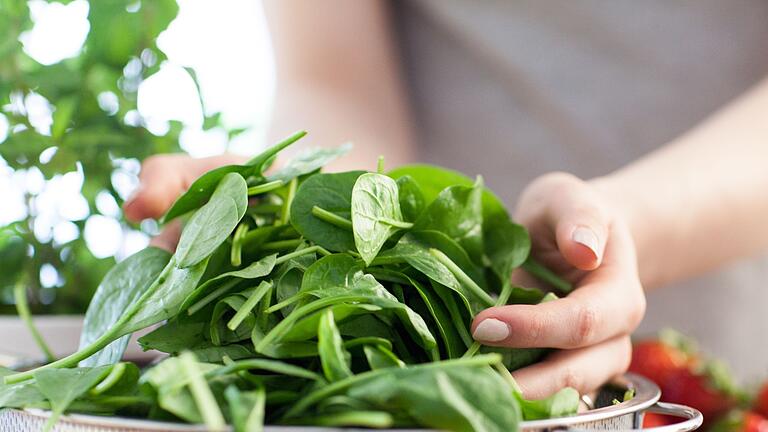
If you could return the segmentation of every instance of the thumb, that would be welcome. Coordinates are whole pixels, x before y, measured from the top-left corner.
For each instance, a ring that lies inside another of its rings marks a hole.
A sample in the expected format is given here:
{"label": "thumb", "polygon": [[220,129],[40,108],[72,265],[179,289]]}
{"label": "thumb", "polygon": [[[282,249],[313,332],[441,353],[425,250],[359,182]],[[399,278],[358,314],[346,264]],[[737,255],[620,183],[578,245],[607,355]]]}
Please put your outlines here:
{"label": "thumb", "polygon": [[600,266],[602,261],[609,230],[608,219],[601,207],[594,200],[590,193],[576,190],[562,203],[551,210],[556,213],[551,216],[550,220],[554,221],[557,246],[560,252],[568,263],[581,270],[593,270]]}

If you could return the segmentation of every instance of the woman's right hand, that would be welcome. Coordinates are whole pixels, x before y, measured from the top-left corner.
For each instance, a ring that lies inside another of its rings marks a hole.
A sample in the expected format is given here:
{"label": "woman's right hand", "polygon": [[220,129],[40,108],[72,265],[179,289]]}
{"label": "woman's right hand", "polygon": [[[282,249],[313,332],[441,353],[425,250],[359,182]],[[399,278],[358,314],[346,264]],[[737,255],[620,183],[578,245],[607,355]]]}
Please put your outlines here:
{"label": "woman's right hand", "polygon": [[[244,163],[246,158],[241,156],[226,154],[203,158],[193,158],[185,154],[163,154],[151,156],[142,162],[141,170],[139,176],[139,185],[132,195],[123,205],[124,214],[129,221],[137,222],[149,218],[160,218],[171,206],[178,197],[187,190],[192,183],[201,175],[210,170],[224,165]],[[153,238],[149,244],[174,252],[180,235],[181,227],[178,220],[168,224],[159,235]]]}

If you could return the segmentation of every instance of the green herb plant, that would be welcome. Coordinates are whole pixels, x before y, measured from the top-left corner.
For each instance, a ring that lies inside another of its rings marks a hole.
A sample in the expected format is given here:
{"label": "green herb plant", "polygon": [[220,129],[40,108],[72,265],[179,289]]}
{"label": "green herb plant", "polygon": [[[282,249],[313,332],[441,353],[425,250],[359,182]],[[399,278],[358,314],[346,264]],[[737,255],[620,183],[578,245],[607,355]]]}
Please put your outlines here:
{"label": "green herb plant", "polygon": [[[503,205],[481,182],[441,168],[423,165],[404,166],[385,174],[382,159],[377,172],[319,173],[321,167],[350,148],[306,152],[269,175],[266,171],[279,152],[305,135],[301,131],[242,165],[222,167],[202,175],[163,217],[166,222],[181,217],[187,222],[174,254],[150,247],[120,262],[105,276],[89,307],[78,351],[30,371],[1,370],[0,407],[39,407],[53,409],[50,426],[65,410],[205,424],[209,430],[223,430],[229,423],[237,431],[261,430],[263,424],[373,427],[425,427],[461,431],[516,431],[521,421],[573,414],[578,406],[579,393],[568,388],[541,402],[525,400],[509,371],[537,362],[548,350],[484,348],[473,342],[469,329],[473,316],[488,306],[557,300],[555,294],[511,285],[510,272],[528,262],[534,273],[565,293],[571,287],[529,259],[530,240],[526,230],[512,221]],[[171,355],[140,373],[136,365],[120,362],[130,333],[161,324],[139,340],[143,348]]]}

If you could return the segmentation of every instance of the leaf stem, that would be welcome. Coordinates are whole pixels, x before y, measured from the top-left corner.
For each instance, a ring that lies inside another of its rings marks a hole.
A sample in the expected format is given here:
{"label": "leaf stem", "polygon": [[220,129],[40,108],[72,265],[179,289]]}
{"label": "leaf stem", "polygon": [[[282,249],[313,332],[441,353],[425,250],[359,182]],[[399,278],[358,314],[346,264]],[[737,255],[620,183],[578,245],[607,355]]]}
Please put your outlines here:
{"label": "leaf stem", "polygon": [[281,180],[276,180],[261,184],[248,188],[248,195],[251,196],[261,194],[275,190],[283,186],[284,182]]}
{"label": "leaf stem", "polygon": [[227,327],[234,332],[242,322],[263,297],[267,294],[272,287],[272,282],[266,281],[262,281],[260,285],[256,288],[249,298],[247,299],[236,313],[227,324]]}
{"label": "leaf stem", "polygon": [[14,299],[18,315],[27,327],[36,343],[45,355],[47,362],[55,361],[55,357],[52,351],[39,332],[33,321],[27,300],[26,291],[24,284],[24,278],[22,278],[14,285]]}
{"label": "leaf stem", "polygon": [[567,294],[571,292],[573,288],[571,284],[554,273],[532,258],[529,257],[522,265],[522,268],[535,277],[559,290],[562,293]]}
{"label": "leaf stem", "polygon": [[189,352],[184,352],[179,357],[180,363],[184,374],[189,381],[188,384],[195,403],[200,412],[207,429],[213,431],[224,431],[226,427],[226,423],[211,390],[198,367],[197,362],[193,354]]}
{"label": "leaf stem", "polygon": [[111,369],[108,375],[92,389],[90,390],[89,394],[96,396],[101,394],[113,387],[122,377],[125,372],[126,368],[126,363],[116,363]]}
{"label": "leaf stem", "polygon": [[403,221],[399,221],[391,219],[380,219],[381,222],[394,227],[401,229],[410,229],[412,228],[414,224],[409,222]]}
{"label": "leaf stem", "polygon": [[377,164],[377,173],[383,175],[385,171],[384,162],[384,157],[385,156],[381,155],[378,157]]}
{"label": "leaf stem", "polygon": [[322,255],[326,256],[332,253],[317,245],[315,245],[302,249],[280,256],[276,258],[275,262],[275,266],[279,265],[290,260],[307,254],[316,252]]}
{"label": "leaf stem", "polygon": [[317,206],[314,206],[311,211],[312,215],[324,221],[340,228],[352,230],[352,224],[351,220],[344,218],[324,209]]}
{"label": "leaf stem", "polygon": [[281,225],[285,225],[289,223],[290,219],[290,211],[293,200],[295,196],[298,181],[297,178],[293,178],[289,183],[288,192],[285,200],[282,207],[280,223]]}
{"label": "leaf stem", "polygon": [[490,307],[494,305],[494,299],[478,285],[457,265],[446,255],[438,249],[430,248],[429,251],[438,261],[449,269],[459,281],[464,285],[483,303],[485,307]]}
{"label": "leaf stem", "polygon": [[188,315],[193,315],[211,302],[217,298],[230,290],[239,283],[242,279],[234,278],[232,280],[228,281],[220,287],[207,295],[206,296],[189,307],[188,311]]}
{"label": "leaf stem", "polygon": [[239,225],[234,234],[232,242],[230,257],[231,264],[235,267],[239,267],[242,262],[242,247],[245,236],[249,230],[249,227],[247,223],[243,223]]}

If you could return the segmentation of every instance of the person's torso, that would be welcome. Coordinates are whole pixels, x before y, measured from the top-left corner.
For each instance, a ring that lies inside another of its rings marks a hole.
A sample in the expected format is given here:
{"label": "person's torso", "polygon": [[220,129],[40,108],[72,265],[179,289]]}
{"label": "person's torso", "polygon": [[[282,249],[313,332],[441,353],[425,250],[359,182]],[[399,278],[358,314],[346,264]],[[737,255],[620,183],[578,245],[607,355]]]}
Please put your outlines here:
{"label": "person's torso", "polygon": [[[482,174],[489,185],[511,206],[525,185],[538,175],[555,170],[567,171],[584,178],[605,175],[677,137],[768,75],[768,0],[597,1],[411,0],[395,1],[394,18],[419,141],[420,159],[454,168],[471,175]],[[708,349],[727,358],[743,376],[768,375],[768,320],[762,318],[768,299],[768,259],[743,264],[673,289],[665,289],[650,295],[648,313],[641,331],[668,324],[699,337]]]}

